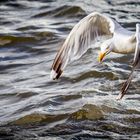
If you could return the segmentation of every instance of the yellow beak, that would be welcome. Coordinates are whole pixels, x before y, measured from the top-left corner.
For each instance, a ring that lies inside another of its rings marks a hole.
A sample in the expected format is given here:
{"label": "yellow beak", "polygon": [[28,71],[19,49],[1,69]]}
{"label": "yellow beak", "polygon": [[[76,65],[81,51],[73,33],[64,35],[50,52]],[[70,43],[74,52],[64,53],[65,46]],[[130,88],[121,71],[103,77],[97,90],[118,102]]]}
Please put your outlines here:
{"label": "yellow beak", "polygon": [[107,53],[104,53],[100,52],[99,55],[98,59],[100,63],[102,61],[106,54]]}

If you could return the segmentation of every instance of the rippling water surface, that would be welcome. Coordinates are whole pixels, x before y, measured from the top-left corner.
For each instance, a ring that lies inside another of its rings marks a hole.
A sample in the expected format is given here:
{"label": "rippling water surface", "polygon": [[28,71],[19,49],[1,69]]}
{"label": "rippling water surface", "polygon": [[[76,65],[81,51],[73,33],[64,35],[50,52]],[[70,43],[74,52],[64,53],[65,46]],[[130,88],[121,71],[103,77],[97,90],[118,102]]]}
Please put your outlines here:
{"label": "rippling water surface", "polygon": [[127,0],[64,0],[6,0],[1,0],[0,3],[0,139],[21,139],[42,139],[58,140],[67,139],[79,140],[100,139],[139,139],[140,135],[140,87],[139,72],[135,72],[131,86],[127,94],[121,101],[114,100],[120,91],[121,85],[128,76],[131,69],[131,63],[133,59],[133,54],[127,55],[110,54],[106,59],[102,65],[98,67],[94,67],[96,60],[97,62],[98,47],[87,52],[82,58],[69,65],[61,78],[57,81],[50,81],[50,68],[57,51],[62,44],[72,28],[81,18],[94,11],[105,13],[118,21],[121,25],[130,30],[135,31],[135,25],[140,19],[140,0],[135,1]]}

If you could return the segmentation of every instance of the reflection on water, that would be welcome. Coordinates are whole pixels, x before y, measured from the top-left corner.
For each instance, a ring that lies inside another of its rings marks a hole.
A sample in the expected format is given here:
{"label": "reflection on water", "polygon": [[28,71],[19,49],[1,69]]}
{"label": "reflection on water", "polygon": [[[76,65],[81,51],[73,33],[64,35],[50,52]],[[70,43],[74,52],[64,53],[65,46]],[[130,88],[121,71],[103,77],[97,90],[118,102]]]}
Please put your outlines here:
{"label": "reflection on water", "polygon": [[95,67],[94,66],[96,62],[98,50],[97,48],[90,50],[80,59],[68,66],[61,78],[57,81],[50,81],[50,68],[57,51],[74,25],[82,18],[93,11],[98,11],[106,14],[116,19],[125,27],[131,30],[135,31],[135,24],[140,20],[140,1],[120,0],[121,1],[109,0],[102,0],[98,1],[92,0],[74,0],[76,1],[65,0],[65,2],[61,0],[42,0],[38,1],[32,0],[1,0],[0,5],[0,89],[0,138],[7,139],[39,139],[43,138],[50,139],[89,139],[139,139],[140,135],[140,98],[139,93],[140,89],[139,80],[139,72],[135,72],[133,81],[127,95],[120,101],[114,100],[120,91],[121,84],[127,77],[130,71],[133,54],[129,55],[125,55],[111,54],[102,65]]}

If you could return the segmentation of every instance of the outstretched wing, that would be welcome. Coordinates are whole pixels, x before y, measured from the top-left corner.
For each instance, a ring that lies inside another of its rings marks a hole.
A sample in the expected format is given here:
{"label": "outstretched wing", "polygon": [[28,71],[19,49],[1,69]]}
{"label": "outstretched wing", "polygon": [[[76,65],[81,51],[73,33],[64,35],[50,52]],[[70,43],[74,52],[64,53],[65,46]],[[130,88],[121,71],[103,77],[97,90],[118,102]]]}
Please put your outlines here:
{"label": "outstretched wing", "polygon": [[138,68],[140,67],[140,24],[136,24],[136,46],[134,58],[134,62],[133,65],[135,69],[135,67]]}
{"label": "outstretched wing", "polygon": [[117,98],[117,99],[121,99],[126,93],[128,89],[132,79],[133,73],[135,69],[139,69],[140,67],[140,25],[138,24],[136,24],[136,32],[135,36],[136,40],[136,45],[134,59],[133,67],[131,72],[128,78],[124,84],[123,84],[121,92]]}
{"label": "outstretched wing", "polygon": [[68,36],[63,45],[58,52],[53,63],[52,68],[51,75],[51,79],[58,79],[62,73],[67,64],[72,61],[81,57],[88,49],[89,48],[92,41],[96,41],[98,39],[102,36],[112,37],[115,30],[116,29],[120,27],[121,27],[117,22],[110,18],[106,16],[96,12],[96,13],[94,12],[84,18],[76,24]]}

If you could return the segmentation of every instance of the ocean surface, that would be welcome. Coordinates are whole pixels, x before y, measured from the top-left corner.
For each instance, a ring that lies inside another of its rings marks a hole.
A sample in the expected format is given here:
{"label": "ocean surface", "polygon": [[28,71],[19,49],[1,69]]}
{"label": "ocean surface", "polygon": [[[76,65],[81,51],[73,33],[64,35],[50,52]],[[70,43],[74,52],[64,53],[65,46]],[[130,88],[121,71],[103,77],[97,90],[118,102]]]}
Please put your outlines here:
{"label": "ocean surface", "polygon": [[92,49],[90,49],[78,60],[68,66],[59,80],[54,81],[50,79],[50,69],[56,54],[73,27],[78,21],[90,13],[97,11],[105,14],[115,19],[124,27],[134,32],[136,23],[140,22],[140,0],[81,0],[0,0],[0,140],[95,140],[105,139],[109,140],[116,139],[123,139],[140,140],[140,72],[136,70],[131,85],[127,93],[121,101],[115,100],[120,91],[123,82],[127,79],[130,72],[134,54],[124,55],[116,54],[112,53],[106,57],[102,65],[95,67],[97,60],[99,48],[99,44]]}

